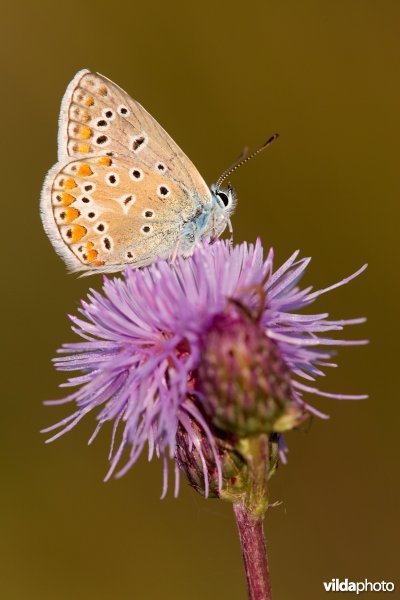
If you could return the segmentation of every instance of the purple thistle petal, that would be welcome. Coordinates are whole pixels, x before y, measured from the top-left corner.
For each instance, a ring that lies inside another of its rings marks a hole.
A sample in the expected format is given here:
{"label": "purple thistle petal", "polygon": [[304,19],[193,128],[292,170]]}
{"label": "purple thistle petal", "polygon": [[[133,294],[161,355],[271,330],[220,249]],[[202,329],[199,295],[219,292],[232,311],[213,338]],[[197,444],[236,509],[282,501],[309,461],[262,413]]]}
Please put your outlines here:
{"label": "purple thistle petal", "polygon": [[297,381],[293,381],[293,386],[299,390],[324,397],[329,398],[340,400],[363,400],[368,398],[368,395],[347,395],[330,393],[321,391],[315,388],[309,386],[305,386],[305,385]]}
{"label": "purple thistle petal", "polygon": [[314,300],[321,295],[327,292],[342,286],[348,283],[362,273],[367,268],[368,264],[364,264],[361,268],[351,275],[332,285],[308,295],[306,299],[307,303]]}
{"label": "purple thistle petal", "polygon": [[167,459],[164,455],[163,460],[163,486],[162,493],[160,499],[164,499],[167,493],[168,487],[168,464]]}
{"label": "purple thistle petal", "polygon": [[180,470],[177,462],[175,460],[174,471],[175,479],[174,494],[174,498],[177,498],[179,494],[180,482]]}

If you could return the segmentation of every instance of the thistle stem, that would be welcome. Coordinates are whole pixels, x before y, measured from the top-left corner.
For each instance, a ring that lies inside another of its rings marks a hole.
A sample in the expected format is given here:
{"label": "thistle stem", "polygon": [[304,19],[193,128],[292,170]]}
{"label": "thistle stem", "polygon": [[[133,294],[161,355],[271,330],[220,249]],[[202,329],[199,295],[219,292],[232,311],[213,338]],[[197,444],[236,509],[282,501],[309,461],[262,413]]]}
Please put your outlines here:
{"label": "thistle stem", "polygon": [[271,459],[273,455],[273,447],[266,433],[242,439],[240,443],[240,451],[246,460],[248,468],[248,484],[246,492],[239,502],[234,504],[234,512],[238,528],[247,581],[249,600],[271,600],[272,598],[266,547],[263,528],[264,516],[268,506],[268,479],[271,472]]}
{"label": "thistle stem", "polygon": [[266,545],[263,528],[263,514],[258,516],[254,515],[243,502],[234,504],[234,512],[238,528],[245,568],[249,596],[249,600],[272,600],[272,596],[269,573]]}

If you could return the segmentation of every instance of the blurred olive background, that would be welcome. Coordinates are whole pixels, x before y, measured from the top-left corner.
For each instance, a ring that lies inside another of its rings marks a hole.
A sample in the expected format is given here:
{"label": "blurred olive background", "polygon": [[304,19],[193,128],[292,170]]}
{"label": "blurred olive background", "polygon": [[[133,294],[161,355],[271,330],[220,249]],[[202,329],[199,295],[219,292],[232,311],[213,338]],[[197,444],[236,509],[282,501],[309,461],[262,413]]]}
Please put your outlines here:
{"label": "blurred olive background", "polygon": [[2,378],[0,597],[6,600],[245,599],[246,593],[239,546],[230,505],[200,498],[183,482],[180,498],[161,501],[161,463],[142,460],[125,478],[104,484],[110,433],[106,429],[91,448],[85,444],[95,425],[93,414],[66,436],[47,447],[39,430],[68,414],[70,407],[42,407],[43,399],[62,397],[61,379],[49,362],[61,342],[74,340],[67,318],[91,286],[100,288],[101,278],[79,279],[68,274],[46,238],[39,219],[38,200],[44,174],[56,160],[57,119],[62,94],[77,70],[86,67],[101,72],[121,85],[156,117],[192,159],[210,184],[247,144],[253,149],[277,130],[281,140],[231,178],[240,198],[234,221],[235,241],[262,239],[265,246],[274,245],[278,264],[297,248],[314,258],[303,283],[325,286],[353,272],[367,260],[370,269],[350,285],[321,298],[316,308],[338,318],[367,315],[368,324],[348,331],[348,338],[369,337],[371,346],[340,351],[340,367],[318,383],[323,390],[371,394],[366,402],[313,401],[332,416],[329,421],[314,420],[308,431],[288,434],[289,465],[281,468],[271,483],[271,500],[283,503],[268,512],[266,525],[275,600],[325,598],[322,581],[339,578],[397,581],[399,520],[398,439],[397,356],[398,265],[397,260],[398,218],[400,3],[388,0],[221,2],[93,2],[65,3],[12,1],[3,4],[1,18],[3,215],[2,328],[5,372]]}

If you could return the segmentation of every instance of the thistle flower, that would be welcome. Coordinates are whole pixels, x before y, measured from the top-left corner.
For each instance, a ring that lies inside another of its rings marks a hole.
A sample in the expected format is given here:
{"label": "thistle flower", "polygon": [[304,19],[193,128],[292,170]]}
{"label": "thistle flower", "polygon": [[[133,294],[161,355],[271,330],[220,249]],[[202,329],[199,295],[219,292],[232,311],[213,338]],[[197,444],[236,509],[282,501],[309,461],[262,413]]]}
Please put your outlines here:
{"label": "thistle flower", "polygon": [[[273,271],[273,250],[264,259],[261,243],[232,246],[223,240],[213,244],[200,246],[189,259],[179,258],[172,264],[162,259],[144,270],[126,269],[122,278],[104,279],[102,294],[92,289],[80,308],[81,317],[71,316],[73,330],[84,340],[63,345],[55,362],[57,370],[69,372],[80,371],[63,386],[78,386],[77,390],[65,398],[48,404],[74,403],[77,408],[71,415],[44,431],[60,430],[47,441],[54,440],[73,428],[86,414],[95,410],[98,423],[90,442],[94,439],[104,423],[113,422],[108,479],[118,467],[117,476],[122,476],[134,464],[147,444],[149,459],[155,454],[164,458],[164,496],[167,490],[168,457],[175,460],[175,495],[178,491],[180,466],[205,495],[218,495],[228,474],[239,490],[246,476],[241,457],[232,454],[235,436],[258,430],[274,434],[272,439],[280,444],[281,457],[284,461],[283,439],[276,433],[294,426],[309,412],[327,418],[303,399],[304,393],[339,399],[360,399],[366,396],[346,396],[319,391],[314,382],[324,367],[332,367],[330,346],[362,345],[365,341],[344,341],[326,337],[327,332],[340,331],[345,325],[362,323],[364,319],[328,320],[328,313],[298,314],[324,293],[345,284],[364,270],[365,266],[352,275],[329,287],[313,292],[311,287],[300,289],[297,284],[309,263],[309,258],[299,259],[297,251],[277,270]],[[245,364],[250,355],[256,361],[249,366]],[[115,440],[120,429],[119,443],[114,451]],[[118,466],[124,454],[126,458],[124,466]]]}

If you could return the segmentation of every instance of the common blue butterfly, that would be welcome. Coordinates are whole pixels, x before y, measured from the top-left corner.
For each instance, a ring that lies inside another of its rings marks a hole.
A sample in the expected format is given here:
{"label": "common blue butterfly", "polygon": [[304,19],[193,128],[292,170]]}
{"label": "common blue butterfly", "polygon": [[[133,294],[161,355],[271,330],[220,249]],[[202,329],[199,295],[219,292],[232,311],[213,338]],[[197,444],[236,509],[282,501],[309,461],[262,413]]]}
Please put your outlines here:
{"label": "common blue butterfly", "polygon": [[[236,195],[231,187],[222,190],[221,183],[233,169],[226,170],[216,183],[209,188],[193,164],[155,119],[137,102],[115,84],[100,74],[84,70],[78,72],[67,88],[61,106],[58,141],[58,163],[48,172],[41,195],[41,213],[44,227],[55,249],[65,261],[70,271],[109,272],[121,270],[127,265],[139,267],[152,263],[157,257],[189,256],[198,242],[218,237],[229,224],[236,202]],[[273,136],[256,154],[273,140]]]}

